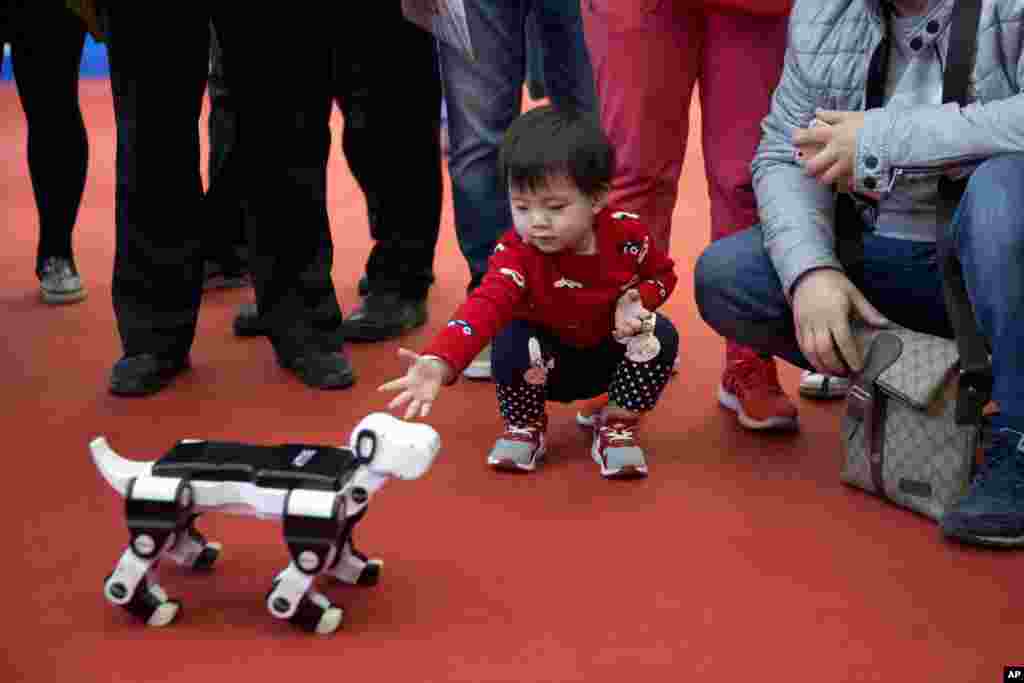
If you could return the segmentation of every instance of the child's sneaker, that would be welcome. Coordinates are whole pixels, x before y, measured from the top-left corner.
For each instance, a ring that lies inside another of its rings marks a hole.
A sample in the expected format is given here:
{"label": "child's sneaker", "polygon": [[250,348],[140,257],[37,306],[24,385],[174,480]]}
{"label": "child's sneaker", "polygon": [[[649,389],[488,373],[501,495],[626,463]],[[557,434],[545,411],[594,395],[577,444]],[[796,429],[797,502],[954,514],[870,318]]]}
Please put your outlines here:
{"label": "child's sneaker", "polygon": [[639,417],[626,418],[614,416],[610,418],[603,412],[593,418],[593,430],[594,434],[591,455],[600,466],[602,477],[613,479],[636,478],[646,477],[649,472],[643,451],[636,444],[635,435],[639,425]]}
{"label": "child's sneaker", "polygon": [[753,430],[777,429],[784,430],[797,429],[797,409],[780,386],[774,360],[753,356],[729,362],[724,372],[718,391],[719,402],[724,407],[736,413],[738,420],[743,427]]}
{"label": "child's sneaker", "polygon": [[523,426],[518,426],[506,423],[506,430],[497,441],[494,447],[488,456],[487,463],[496,469],[507,471],[533,471],[545,453],[545,444],[546,418],[540,424]]}

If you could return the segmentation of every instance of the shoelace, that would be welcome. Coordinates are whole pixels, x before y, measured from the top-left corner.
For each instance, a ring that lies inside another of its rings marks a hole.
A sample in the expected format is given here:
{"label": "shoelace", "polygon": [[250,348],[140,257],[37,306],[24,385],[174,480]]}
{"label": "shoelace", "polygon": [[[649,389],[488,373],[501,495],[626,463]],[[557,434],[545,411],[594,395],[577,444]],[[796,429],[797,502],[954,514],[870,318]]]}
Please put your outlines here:
{"label": "shoelace", "polygon": [[505,431],[503,436],[510,439],[517,440],[523,440],[531,442],[539,442],[539,428],[535,426],[529,426],[523,427],[507,424]]}
{"label": "shoelace", "polygon": [[609,442],[631,442],[635,439],[633,432],[635,428],[622,423],[612,423],[601,428],[601,430]]}

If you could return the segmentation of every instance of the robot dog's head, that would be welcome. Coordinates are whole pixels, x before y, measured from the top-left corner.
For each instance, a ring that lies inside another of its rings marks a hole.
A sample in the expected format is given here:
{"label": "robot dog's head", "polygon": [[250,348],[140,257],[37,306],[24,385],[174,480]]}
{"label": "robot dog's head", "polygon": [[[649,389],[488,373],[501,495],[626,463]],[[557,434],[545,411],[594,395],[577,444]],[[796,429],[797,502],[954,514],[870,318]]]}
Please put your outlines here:
{"label": "robot dog's head", "polygon": [[433,428],[425,424],[402,421],[386,413],[373,413],[360,421],[351,434],[350,449],[372,472],[405,480],[420,478],[429,468],[440,450],[440,437]]}

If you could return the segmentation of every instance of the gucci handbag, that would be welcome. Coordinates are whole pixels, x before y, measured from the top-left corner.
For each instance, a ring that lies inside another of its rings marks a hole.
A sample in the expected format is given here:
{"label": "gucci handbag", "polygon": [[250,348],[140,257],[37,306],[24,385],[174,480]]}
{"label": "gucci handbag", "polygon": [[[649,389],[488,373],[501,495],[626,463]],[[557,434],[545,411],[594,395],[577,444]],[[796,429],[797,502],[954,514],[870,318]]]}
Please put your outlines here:
{"label": "gucci handbag", "polygon": [[852,377],[841,425],[842,445],[841,481],[865,490],[936,520],[965,493],[970,482],[977,450],[981,444],[983,425],[982,421],[960,424],[956,420],[960,377],[957,344],[953,341],[900,328],[860,332],[858,337],[866,351],[863,372]]}

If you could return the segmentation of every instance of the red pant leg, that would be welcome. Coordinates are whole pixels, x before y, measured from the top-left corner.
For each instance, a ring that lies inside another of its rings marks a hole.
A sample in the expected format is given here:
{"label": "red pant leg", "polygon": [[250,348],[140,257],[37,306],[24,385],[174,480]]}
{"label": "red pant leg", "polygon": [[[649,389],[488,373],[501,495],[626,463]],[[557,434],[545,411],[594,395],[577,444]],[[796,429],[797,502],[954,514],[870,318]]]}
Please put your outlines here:
{"label": "red pant leg", "polygon": [[668,0],[583,0],[582,7],[586,40],[592,61],[599,102],[601,123],[616,151],[617,171],[612,185],[611,204],[638,213],[649,226],[656,244],[663,249],[668,249],[672,217],[688,135],[690,95],[698,73],[703,19],[701,11],[684,8],[685,3]]}
{"label": "red pant leg", "polygon": [[700,81],[703,149],[711,203],[711,239],[715,240],[758,223],[757,206],[751,182],[750,165],[760,140],[762,120],[768,112],[772,95],[781,74],[785,49],[787,18],[716,12],[707,15]]}
{"label": "red pant leg", "polygon": [[[714,12],[707,16],[700,85],[703,151],[711,205],[711,236],[712,242],[758,223],[757,203],[752,187],[750,165],[760,140],[760,123],[769,110],[772,95],[781,74],[785,49],[787,18],[756,16],[750,14]],[[726,362],[753,357],[754,351],[727,339],[726,344]]]}

